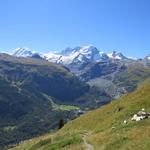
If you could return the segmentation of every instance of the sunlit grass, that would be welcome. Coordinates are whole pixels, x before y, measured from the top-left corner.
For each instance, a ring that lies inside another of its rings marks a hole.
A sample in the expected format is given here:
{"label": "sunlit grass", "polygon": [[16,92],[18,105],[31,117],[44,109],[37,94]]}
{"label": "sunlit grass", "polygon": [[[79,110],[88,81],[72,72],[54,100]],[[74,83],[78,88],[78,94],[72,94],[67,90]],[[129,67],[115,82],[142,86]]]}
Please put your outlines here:
{"label": "sunlit grass", "polygon": [[[24,150],[37,149],[41,149],[60,150],[80,150],[84,149],[83,136],[87,133],[86,139],[88,143],[89,143],[97,150],[117,150],[115,149],[122,150],[132,150],[134,149],[139,150],[143,149],[144,150],[149,150],[150,144],[150,119],[143,120],[138,122],[131,121],[131,118],[135,112],[136,113],[143,108],[148,112],[150,112],[150,82],[148,81],[143,87],[132,93],[122,97],[120,100],[114,101],[110,104],[94,111],[89,112],[86,114],[68,123],[60,130],[52,135],[53,134],[49,134],[48,138],[43,140],[41,136],[38,141],[37,139],[33,139],[34,142],[31,144],[30,141],[25,144],[18,147],[17,146],[16,150],[26,149]],[[127,120],[127,124],[122,123],[125,120]],[[121,108],[120,110],[117,108]],[[28,145],[32,145],[31,147]]]}

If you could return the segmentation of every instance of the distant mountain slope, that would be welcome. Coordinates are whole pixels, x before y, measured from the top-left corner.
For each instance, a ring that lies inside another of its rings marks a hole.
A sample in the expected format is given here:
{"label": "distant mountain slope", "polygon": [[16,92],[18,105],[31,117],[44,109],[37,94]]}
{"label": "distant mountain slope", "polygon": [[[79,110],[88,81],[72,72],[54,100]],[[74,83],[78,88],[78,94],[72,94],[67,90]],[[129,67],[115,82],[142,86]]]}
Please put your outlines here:
{"label": "distant mountain slope", "polygon": [[98,87],[100,89],[104,89],[104,91],[114,99],[118,98],[122,95],[124,94],[132,91],[135,90],[139,83],[146,79],[146,78],[150,77],[150,68],[146,62],[144,62],[144,60],[139,61],[127,60],[121,61],[117,60],[113,61],[115,60],[108,62],[99,62],[91,64],[87,64],[81,67],[78,76],[79,76],[81,80],[86,81],[89,85]]}
{"label": "distant mountain slope", "polygon": [[[73,100],[81,95],[86,91],[88,91],[88,86],[78,80],[72,73],[68,72],[68,70],[60,66],[44,61],[37,60],[28,58],[29,59],[23,58],[17,58],[9,56],[3,56],[1,57],[0,58],[1,64],[0,73],[5,79],[18,88],[23,89],[29,90],[29,92],[32,88],[32,92],[36,92],[34,91],[41,92],[51,95],[51,96],[65,101],[70,100],[74,101]],[[77,87],[73,86],[77,84]],[[2,58],[5,57],[4,59]],[[77,89],[80,88],[82,89]],[[65,93],[68,92],[70,93]]]}
{"label": "distant mountain slope", "polygon": [[[76,109],[82,107],[82,108],[86,107],[90,108],[100,106],[106,103],[110,102],[110,97],[99,91],[82,82],[76,77],[66,68],[62,66],[43,60],[28,58],[15,57],[5,54],[0,54],[0,147],[17,142],[24,139],[30,138],[57,128],[58,128],[58,123],[60,119],[68,120],[75,117],[77,112]],[[78,107],[70,106],[67,105],[75,105]],[[95,102],[95,98],[98,100]]]}
{"label": "distant mountain slope", "polygon": [[150,123],[150,119],[146,119],[138,122],[131,121],[132,116],[136,113],[143,108],[148,112],[150,112],[150,80],[147,80],[145,84],[136,91],[132,93],[128,94],[120,99],[109,104],[99,109],[90,112],[66,124],[62,129],[55,133],[36,138],[29,141],[24,142],[12,150],[20,150],[22,149],[27,150],[42,149],[46,150],[50,149],[57,150],[77,150],[89,148],[90,149],[98,150],[102,149],[107,150],[125,149],[132,150],[134,149],[139,150],[143,149],[145,150],[149,150],[150,140],[150,129],[149,125]]}
{"label": "distant mountain slope", "polygon": [[[15,51],[13,55],[17,56],[18,57],[22,56],[23,57],[28,57],[28,56],[36,58],[42,58],[51,62],[64,65],[65,66],[70,69],[70,71],[80,78],[83,81],[87,82],[91,85],[95,85],[96,82],[96,86],[101,87],[104,89],[106,86],[102,87],[100,83],[104,83],[105,80],[108,86],[109,85],[110,85],[112,90],[108,90],[110,94],[111,97],[116,98],[123,94],[127,91],[125,87],[118,87],[118,83],[116,87],[116,81],[117,81],[115,77],[120,75],[120,71],[126,74],[127,71],[130,66],[139,65],[143,65],[139,67],[142,68],[150,67],[150,62],[149,55],[143,59],[140,59],[130,58],[117,51],[113,51],[112,53],[107,54],[93,46],[81,46],[83,47],[77,46],[79,47],[71,48],[65,48],[67,49],[60,51],[62,52],[50,52],[47,54],[39,54],[39,56],[35,56],[35,52],[30,50],[26,48],[17,49],[17,51]],[[131,91],[133,90],[128,90]]]}
{"label": "distant mountain slope", "polygon": [[[125,79],[125,75],[126,77],[128,73],[128,69],[134,70],[134,66],[138,66],[140,67],[139,71],[143,72],[148,68],[150,67],[150,62],[149,55],[143,59],[128,58],[121,53],[116,51],[112,51],[114,52],[108,54],[103,52],[95,47],[93,46],[81,46],[83,47],[67,48],[61,52],[51,52],[47,54],[43,54],[43,59],[45,59],[51,62],[52,62],[64,65],[73,73],[77,76],[83,81],[87,82],[89,85],[93,86],[97,86],[100,90],[104,90],[112,99],[117,98],[126,93],[129,92],[133,91],[138,83],[139,80],[134,81],[133,87],[132,84],[132,80],[130,86],[128,85],[126,80]],[[28,50],[30,49],[21,49],[16,51],[15,55],[20,57],[20,53],[22,53],[23,58],[25,55],[28,55],[36,53]],[[145,79],[149,75],[148,71],[146,71],[144,76],[142,76],[143,74],[139,74],[141,79]],[[122,75],[124,76],[124,80],[121,81],[122,76],[120,79],[121,74]],[[137,76],[135,72],[136,71],[133,71],[133,76]],[[133,79],[131,75],[129,76]],[[29,56],[31,57],[36,56],[32,55],[34,56]],[[42,56],[41,54],[38,55]]]}

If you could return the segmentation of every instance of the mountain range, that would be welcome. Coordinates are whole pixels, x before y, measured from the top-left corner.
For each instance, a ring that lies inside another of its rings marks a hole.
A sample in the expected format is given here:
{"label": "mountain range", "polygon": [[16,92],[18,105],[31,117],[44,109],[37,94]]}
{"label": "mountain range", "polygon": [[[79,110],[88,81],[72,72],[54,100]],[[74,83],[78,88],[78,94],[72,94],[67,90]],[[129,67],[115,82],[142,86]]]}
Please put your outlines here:
{"label": "mountain range", "polygon": [[51,62],[58,63],[66,64],[77,63],[95,62],[105,62],[111,60],[121,60],[132,59],[136,59],[134,58],[130,58],[125,56],[121,53],[116,51],[111,52],[113,53],[108,54],[102,51],[97,49],[96,47],[92,46],[81,46],[83,47],[67,48],[66,49],[59,52],[54,52],[52,51],[46,54],[42,53],[39,53],[35,51],[33,51],[25,47],[23,48],[17,48],[15,51],[14,49],[12,54],[13,56],[22,57],[35,57],[35,55],[39,55],[38,56]]}
{"label": "mountain range", "polygon": [[[88,85],[97,87],[99,90],[103,90],[113,99],[115,99],[128,92],[129,92],[133,91],[136,87],[137,85],[137,81],[138,80],[134,81],[136,76],[136,80],[137,78],[137,73],[136,75],[137,70],[140,74],[140,78],[139,81],[146,78],[149,73],[145,76],[145,69],[149,69],[150,65],[150,55],[148,55],[144,58],[142,59],[138,59],[125,56],[121,53],[116,51],[112,51],[114,52],[108,54],[100,50],[93,46],[77,46],[79,47],[71,48],[67,48],[59,52],[54,52],[52,51],[48,53],[41,53],[34,51],[30,50],[30,49],[25,47],[23,48],[18,48],[14,50],[11,54],[12,56],[22,58],[36,58],[36,59],[55,63],[67,68],[73,73],[82,81],[86,82]],[[134,78],[132,77],[133,75],[134,73]],[[120,83],[123,82],[124,84]],[[131,70],[130,72],[128,71]],[[126,81],[129,80],[128,82]]]}
{"label": "mountain range", "polygon": [[[50,52],[46,54],[40,53],[30,50],[27,48],[19,48],[15,50],[12,54],[13,56],[22,57],[28,57],[41,59],[58,64],[62,65],[66,67],[83,81],[88,83],[91,86],[95,86],[99,88],[100,89],[105,89],[105,92],[109,95],[114,99],[119,97],[127,92],[133,91],[135,86],[137,85],[129,84],[133,82],[133,81],[128,82],[128,85],[123,84],[116,84],[116,80],[117,81],[117,83],[121,73],[122,71],[122,76],[127,75],[128,70],[134,70],[133,68],[137,69],[137,67],[140,73],[140,69],[144,67],[148,67],[149,69],[150,63],[150,57],[149,55],[142,59],[138,59],[125,56],[121,53],[116,51],[112,51],[114,52],[108,54],[100,50],[93,46],[80,46],[73,48],[65,48],[67,49],[60,51],[62,52]],[[127,77],[123,78],[126,79]],[[122,81],[125,82],[126,80]]]}
{"label": "mountain range", "polygon": [[120,98],[123,95],[133,91],[144,81],[150,77],[150,62],[149,55],[143,59],[131,59],[118,52],[112,52],[110,55],[105,53],[92,46],[86,46],[84,47],[68,48],[60,52],[51,52],[47,54],[38,53],[27,48],[19,48],[11,53],[11,55],[0,53],[0,132],[0,149],[12,144],[17,143],[22,140],[28,139],[58,128],[59,121],[63,118],[65,122],[74,118],[87,111],[100,107],[109,103],[116,99]]}

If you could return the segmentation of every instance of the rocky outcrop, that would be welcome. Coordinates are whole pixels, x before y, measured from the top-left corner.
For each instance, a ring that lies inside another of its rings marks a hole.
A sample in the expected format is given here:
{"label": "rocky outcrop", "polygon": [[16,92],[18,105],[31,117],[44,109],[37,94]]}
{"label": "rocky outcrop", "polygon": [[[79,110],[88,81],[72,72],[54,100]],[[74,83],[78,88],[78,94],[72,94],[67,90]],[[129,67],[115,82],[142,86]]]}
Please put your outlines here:
{"label": "rocky outcrop", "polygon": [[143,109],[140,111],[136,114],[135,113],[131,119],[133,121],[139,121],[145,119],[150,119],[150,112],[146,112],[145,109]]}

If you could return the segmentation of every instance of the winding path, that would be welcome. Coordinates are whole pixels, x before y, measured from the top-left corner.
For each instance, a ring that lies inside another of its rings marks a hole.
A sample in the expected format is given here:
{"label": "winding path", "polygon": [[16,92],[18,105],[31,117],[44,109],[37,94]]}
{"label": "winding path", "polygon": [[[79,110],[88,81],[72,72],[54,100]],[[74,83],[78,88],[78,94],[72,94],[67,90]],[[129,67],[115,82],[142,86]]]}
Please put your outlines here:
{"label": "winding path", "polygon": [[94,147],[90,144],[87,142],[86,137],[90,135],[87,133],[86,132],[83,136],[84,146],[85,144],[85,150],[94,150]]}

